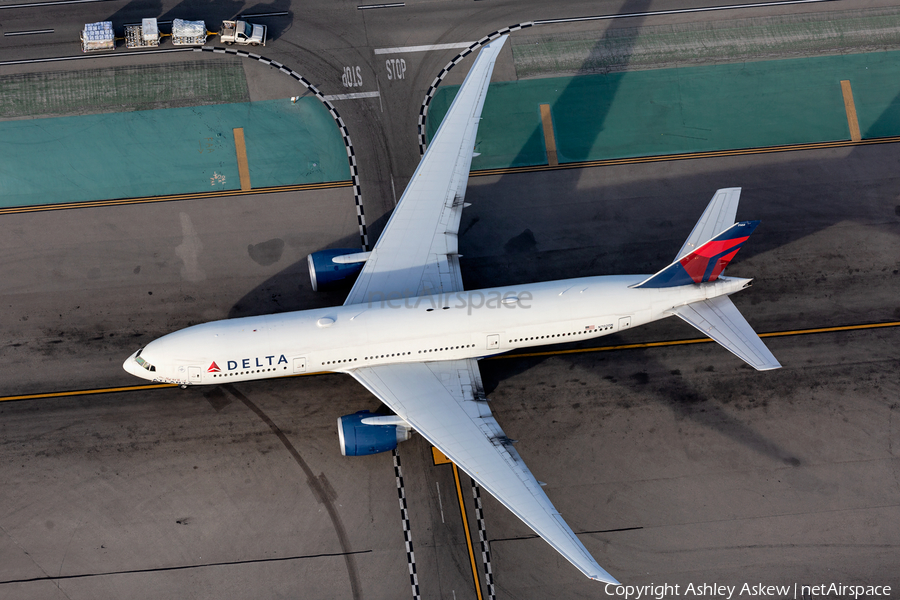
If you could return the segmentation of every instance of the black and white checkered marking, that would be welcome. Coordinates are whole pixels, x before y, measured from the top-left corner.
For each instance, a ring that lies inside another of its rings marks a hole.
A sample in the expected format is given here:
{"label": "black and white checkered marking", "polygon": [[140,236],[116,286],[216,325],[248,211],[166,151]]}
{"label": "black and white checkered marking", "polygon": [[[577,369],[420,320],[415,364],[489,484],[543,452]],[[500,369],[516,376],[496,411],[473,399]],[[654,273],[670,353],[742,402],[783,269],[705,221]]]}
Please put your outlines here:
{"label": "black and white checkered marking", "polygon": [[476,520],[479,536],[487,590],[487,598],[491,600],[496,600],[495,589],[491,563],[489,542],[487,538],[480,492],[480,488],[476,482],[472,480],[473,497],[474,499]]}
{"label": "black and white checkered marking", "polygon": [[420,600],[421,596],[418,582],[413,545],[411,536],[410,523],[405,493],[398,449],[396,447],[392,453],[400,506],[402,524],[406,549],[412,594],[415,600]]}
{"label": "black and white checkered marking", "polygon": [[348,130],[333,104],[312,84],[297,72],[286,67],[280,63],[251,52],[230,48],[204,47],[194,48],[194,51],[209,52],[220,54],[231,54],[255,60],[259,62],[276,68],[281,72],[294,78],[317,97],[326,107],[338,126],[346,147],[356,208],[361,244],[364,251],[370,250],[363,206],[356,158]]}
{"label": "black and white checkered marking", "polygon": [[535,23],[531,22],[526,22],[497,30],[475,42],[455,57],[444,67],[435,78],[428,90],[420,110],[418,121],[418,134],[420,155],[424,155],[427,146],[426,141],[425,123],[430,103],[440,84],[452,68],[458,64],[467,56],[477,49],[494,40],[503,35],[526,28],[530,27]]}

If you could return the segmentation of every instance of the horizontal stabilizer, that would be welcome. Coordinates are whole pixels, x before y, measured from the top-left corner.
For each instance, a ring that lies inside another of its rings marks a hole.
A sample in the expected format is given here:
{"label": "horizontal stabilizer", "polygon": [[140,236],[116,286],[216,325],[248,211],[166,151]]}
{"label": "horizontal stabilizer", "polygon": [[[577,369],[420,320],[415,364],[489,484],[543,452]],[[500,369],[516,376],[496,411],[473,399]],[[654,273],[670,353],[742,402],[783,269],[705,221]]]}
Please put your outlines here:
{"label": "horizontal stabilizer", "polygon": [[780,364],[734,305],[728,296],[719,296],[714,298],[685,305],[673,309],[673,313],[705,334],[753,367],[758,370],[768,370],[780,368]]}
{"label": "horizontal stabilizer", "polygon": [[675,258],[675,262],[680,260],[704,243],[734,224],[741,192],[741,187],[719,189],[716,193]]}
{"label": "horizontal stabilizer", "polygon": [[712,239],[649,278],[633,287],[638,288],[663,288],[715,281],[758,225],[760,221],[744,221],[733,225]]}

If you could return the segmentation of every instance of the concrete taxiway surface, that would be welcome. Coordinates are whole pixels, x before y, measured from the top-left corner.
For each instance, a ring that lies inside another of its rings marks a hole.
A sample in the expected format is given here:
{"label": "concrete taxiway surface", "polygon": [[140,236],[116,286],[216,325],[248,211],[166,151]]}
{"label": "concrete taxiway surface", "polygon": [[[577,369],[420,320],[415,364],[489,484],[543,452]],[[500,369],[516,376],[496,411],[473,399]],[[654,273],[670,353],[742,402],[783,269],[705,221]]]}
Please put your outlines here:
{"label": "concrete taxiway surface", "polygon": [[[897,515],[896,328],[768,340],[785,369],[771,373],[755,373],[715,345],[482,361],[485,382],[498,418],[563,514],[601,562],[631,583],[709,581],[740,582],[752,571],[777,583],[835,578],[893,582]],[[404,594],[407,584],[403,545],[384,543],[401,536],[390,455],[348,462],[339,455],[333,429],[334,417],[378,404],[350,379],[334,375],[249,384],[223,389],[169,390],[4,404],[2,408],[8,489],[8,551],[44,545],[47,554],[10,563],[6,581],[38,577],[36,567],[79,578],[57,582],[68,593],[96,593],[107,585],[185,585],[199,577],[212,595],[234,593],[245,574],[272,594],[313,584],[322,596],[341,595],[357,580],[364,597]],[[739,181],[745,186],[739,218],[761,218],[763,225],[728,272],[757,278],[735,301],[759,332],[896,319],[898,232],[894,146],[866,147],[472,179],[462,239],[467,286],[610,272],[647,271],[671,258],[710,195],[710,181]],[[418,438],[401,446],[421,591],[443,596],[473,592],[448,468],[432,466],[430,448]],[[597,590],[490,498],[483,498],[499,597],[594,596]],[[241,299],[220,292],[251,283],[252,277],[209,271],[205,281],[179,283],[179,294],[197,295],[188,303],[171,295],[140,305],[148,338],[182,325],[174,319],[198,320],[230,312]],[[83,368],[98,381],[118,381],[118,357],[141,339],[113,341],[106,362],[84,359],[85,343],[62,336],[66,354],[17,363],[16,373],[34,372],[44,386],[65,384]],[[247,295],[261,311],[272,308],[270,290],[306,287],[305,273],[288,265]],[[670,320],[605,340],[611,344],[697,337],[686,325]],[[243,401],[251,400],[281,428],[314,475],[312,480]],[[315,495],[325,479],[348,536],[345,550]],[[242,222],[250,231],[271,226],[252,222],[272,213],[257,201]],[[7,585],[16,592],[57,584],[42,580]],[[77,265],[93,247],[85,242],[68,250]],[[133,550],[110,561],[105,540]],[[317,555],[359,550],[350,572],[346,559]],[[212,224],[197,235],[202,242],[220,228]],[[104,312],[103,303],[85,301],[85,310]],[[271,531],[278,532],[242,542],[253,531]],[[173,254],[179,235],[158,252]],[[199,268],[216,262],[203,251]],[[202,530],[199,539],[185,533],[191,525]],[[244,564],[277,556],[289,561]],[[40,509],[28,509],[40,488]],[[275,518],[281,507],[293,507],[281,521]],[[302,291],[289,302],[313,301]],[[49,308],[32,313],[46,321]],[[175,575],[161,568],[187,567]]]}

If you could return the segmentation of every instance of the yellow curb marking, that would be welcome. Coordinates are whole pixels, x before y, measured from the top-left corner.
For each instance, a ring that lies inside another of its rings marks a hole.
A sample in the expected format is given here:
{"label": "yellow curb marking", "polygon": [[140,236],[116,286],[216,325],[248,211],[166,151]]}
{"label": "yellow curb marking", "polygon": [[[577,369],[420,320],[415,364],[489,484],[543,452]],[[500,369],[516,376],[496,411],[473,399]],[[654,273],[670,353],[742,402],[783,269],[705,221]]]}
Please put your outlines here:
{"label": "yellow curb marking", "polygon": [[558,166],[557,152],[553,130],[552,117],[549,104],[541,104],[540,107],[541,118],[543,129],[546,149],[548,157],[548,162],[549,166]]}
{"label": "yellow curb marking", "polygon": [[251,187],[248,163],[243,128],[233,129],[237,158],[241,188],[242,191],[249,191]]}
{"label": "yellow curb marking", "polygon": [[861,135],[850,82],[849,80],[842,80],[840,83],[851,136],[851,141],[857,142],[861,140]]}

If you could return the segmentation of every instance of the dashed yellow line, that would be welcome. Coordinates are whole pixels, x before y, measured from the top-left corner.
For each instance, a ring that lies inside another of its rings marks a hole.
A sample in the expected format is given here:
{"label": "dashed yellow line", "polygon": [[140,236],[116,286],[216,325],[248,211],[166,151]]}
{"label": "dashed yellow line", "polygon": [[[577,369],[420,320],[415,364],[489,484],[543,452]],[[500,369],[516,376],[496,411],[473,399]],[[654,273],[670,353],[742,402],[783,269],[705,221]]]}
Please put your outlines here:
{"label": "dashed yellow line", "polygon": [[165,202],[226,197],[254,194],[264,194],[339,188],[352,186],[352,180],[343,181],[266,187],[249,190],[222,190],[171,195],[113,199],[14,207],[0,208],[0,215],[87,208],[115,206],[135,204]]}

